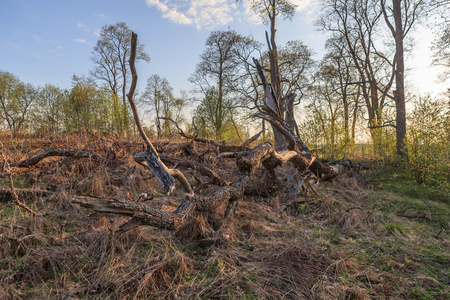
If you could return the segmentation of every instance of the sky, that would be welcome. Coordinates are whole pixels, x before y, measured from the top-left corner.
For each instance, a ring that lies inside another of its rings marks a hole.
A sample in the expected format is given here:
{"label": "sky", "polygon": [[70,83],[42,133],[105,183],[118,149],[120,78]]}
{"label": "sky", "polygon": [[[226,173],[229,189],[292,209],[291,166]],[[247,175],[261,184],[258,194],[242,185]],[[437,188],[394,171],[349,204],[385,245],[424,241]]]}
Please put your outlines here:
{"label": "sky", "polygon": [[[1,0],[0,13],[0,70],[11,72],[16,75],[24,82],[33,84],[37,86],[51,83],[62,88],[70,88],[72,75],[88,75],[93,66],[91,59],[93,49],[98,39],[98,35],[102,27],[120,22],[126,22],[129,28],[137,33],[139,42],[145,45],[145,49],[152,60],[148,63],[141,62],[137,63],[138,81],[138,91],[143,91],[148,77],[154,74],[167,78],[177,95],[180,90],[192,91],[193,85],[187,80],[194,71],[200,55],[205,48],[205,42],[211,31],[232,29],[243,35],[251,35],[260,41],[264,41],[264,32],[267,28],[249,8],[248,1],[221,0],[72,0]],[[313,24],[319,13],[318,1],[310,0],[291,0],[299,6],[292,21],[277,20],[277,43],[279,47],[290,40],[301,40],[316,53],[314,58],[319,60],[323,55],[326,35],[317,31]],[[416,47],[406,63],[411,69],[408,79],[409,83],[417,88],[419,93],[433,92],[437,93],[445,91],[449,84],[436,83],[437,69],[430,66],[431,58],[430,46],[433,39],[430,29],[419,27],[415,32]]]}

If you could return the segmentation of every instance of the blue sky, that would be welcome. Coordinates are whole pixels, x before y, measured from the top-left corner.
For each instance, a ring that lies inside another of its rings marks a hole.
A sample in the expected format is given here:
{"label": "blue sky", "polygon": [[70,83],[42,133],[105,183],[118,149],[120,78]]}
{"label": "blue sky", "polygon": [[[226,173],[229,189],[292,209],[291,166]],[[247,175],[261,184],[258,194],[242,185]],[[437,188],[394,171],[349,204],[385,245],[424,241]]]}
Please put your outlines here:
{"label": "blue sky", "polygon": [[[75,1],[61,0],[2,0],[0,12],[0,69],[13,73],[23,81],[38,85],[50,83],[66,88],[70,88],[72,75],[88,74],[93,65],[90,58],[101,27],[123,21],[138,34],[138,39],[145,47],[151,58],[151,63],[139,63],[137,67],[139,76],[138,90],[143,91],[147,77],[153,74],[157,74],[168,79],[177,94],[180,89],[189,90],[193,87],[187,80],[194,70],[207,38],[212,30],[224,30],[231,28],[244,35],[252,34],[256,39],[263,41],[265,28],[248,8],[248,1],[238,2],[234,0],[121,0],[79,0]],[[278,20],[277,42],[281,46],[289,40],[300,39],[316,53],[316,60],[322,56],[325,37],[322,33],[317,32],[312,24],[319,11],[315,0],[292,0],[299,4],[298,11],[292,22]],[[432,39],[429,30],[419,27],[420,42],[412,59],[415,66],[410,78],[413,84],[421,86],[420,92],[437,88],[443,90],[445,85],[436,86],[434,82],[436,70],[429,67],[430,57],[429,45]]]}

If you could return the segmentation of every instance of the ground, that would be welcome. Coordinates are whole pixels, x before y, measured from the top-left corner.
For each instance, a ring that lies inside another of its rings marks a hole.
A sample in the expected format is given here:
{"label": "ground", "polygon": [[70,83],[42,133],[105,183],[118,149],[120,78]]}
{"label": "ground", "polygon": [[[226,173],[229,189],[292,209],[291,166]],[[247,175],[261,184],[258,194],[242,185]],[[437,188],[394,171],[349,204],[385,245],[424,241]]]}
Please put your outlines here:
{"label": "ground", "polygon": [[[195,231],[179,230],[175,232],[143,226],[120,235],[114,231],[130,217],[98,213],[71,203],[71,199],[80,195],[136,201],[143,191],[152,196],[151,200],[143,199],[147,205],[169,211],[174,210],[184,195],[180,190],[169,196],[163,195],[158,183],[147,170],[134,162],[131,155],[143,150],[143,143],[87,135],[51,139],[3,139],[3,153],[9,162],[16,162],[48,149],[89,150],[101,156],[89,158],[51,157],[30,168],[12,168],[13,182],[20,200],[30,208],[36,215],[16,205],[11,194],[11,185],[5,169],[0,179],[0,299],[258,299],[450,299],[450,244],[449,233],[450,193],[443,189],[418,185],[398,173],[398,169],[366,162],[329,182],[316,181],[312,184],[318,195],[309,190],[307,195],[303,192],[293,198],[282,183],[295,170],[288,164],[277,170],[278,184],[272,187],[262,167],[249,182],[253,187],[239,203],[233,222],[230,242],[219,246],[200,247],[196,242]],[[201,161],[215,170],[227,182],[231,182],[238,172],[233,159],[217,160],[212,152]],[[157,146],[167,155],[199,161],[178,146],[186,141],[173,142]],[[207,180],[195,172],[182,169],[194,186]],[[199,193],[207,194],[214,190],[215,186],[208,186]],[[198,153],[206,149],[203,145],[194,145]],[[190,220],[199,225],[202,220]]]}

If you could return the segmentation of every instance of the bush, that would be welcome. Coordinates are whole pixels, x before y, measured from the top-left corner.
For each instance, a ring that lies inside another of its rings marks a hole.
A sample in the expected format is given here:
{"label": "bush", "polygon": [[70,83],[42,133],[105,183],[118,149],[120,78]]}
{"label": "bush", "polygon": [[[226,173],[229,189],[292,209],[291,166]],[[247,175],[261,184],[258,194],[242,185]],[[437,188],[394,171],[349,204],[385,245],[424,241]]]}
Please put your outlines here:
{"label": "bush", "polygon": [[424,183],[434,185],[445,185],[450,186],[450,148],[448,144],[450,123],[449,104],[442,100],[433,99],[429,97],[420,97],[415,103],[410,119],[409,132],[407,138],[408,161],[406,163],[406,171],[413,176],[417,183]]}

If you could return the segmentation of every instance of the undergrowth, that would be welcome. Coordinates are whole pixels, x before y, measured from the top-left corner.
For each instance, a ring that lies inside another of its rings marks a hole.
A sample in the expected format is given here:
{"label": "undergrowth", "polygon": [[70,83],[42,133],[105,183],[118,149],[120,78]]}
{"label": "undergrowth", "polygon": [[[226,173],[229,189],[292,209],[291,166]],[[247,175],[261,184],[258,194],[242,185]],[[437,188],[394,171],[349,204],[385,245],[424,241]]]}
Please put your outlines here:
{"label": "undergrowth", "polygon": [[[0,178],[0,299],[304,299],[450,299],[449,281],[450,247],[449,230],[450,196],[447,190],[419,185],[393,172],[380,172],[374,177],[368,173],[363,176],[342,175],[331,182],[311,183],[319,195],[301,193],[293,199],[284,188],[246,195],[239,204],[233,222],[234,238],[231,243],[218,247],[201,247],[186,236],[189,232],[177,233],[143,226],[118,236],[114,231],[129,218],[108,214],[100,214],[70,203],[73,196],[86,195],[135,201],[144,192],[154,197],[145,204],[168,211],[175,209],[180,202],[182,193],[164,197],[155,178],[132,160],[132,154],[142,150],[142,143],[89,136],[79,136],[49,140],[27,140],[5,143],[5,152],[10,162],[15,162],[47,149],[74,149],[95,151],[102,158],[49,158],[28,169],[12,168],[19,198],[38,214],[34,215],[17,206],[8,198],[10,186],[5,175]],[[217,161],[212,154],[204,156],[202,163],[212,166],[226,181],[231,181],[237,172],[233,161]],[[196,159],[180,150],[180,141],[161,146],[168,155]],[[267,174],[260,169],[251,183],[266,186]],[[281,182],[293,172],[288,166],[276,172]],[[191,184],[198,184],[192,175]]]}

